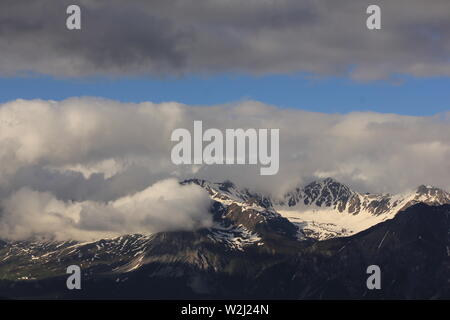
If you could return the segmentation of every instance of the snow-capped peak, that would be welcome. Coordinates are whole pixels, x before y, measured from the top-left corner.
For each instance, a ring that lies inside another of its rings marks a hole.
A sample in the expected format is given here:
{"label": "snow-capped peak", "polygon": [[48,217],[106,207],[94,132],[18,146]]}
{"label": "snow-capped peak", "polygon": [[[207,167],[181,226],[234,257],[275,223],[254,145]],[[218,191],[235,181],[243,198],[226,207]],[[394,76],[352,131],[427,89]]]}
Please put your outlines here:
{"label": "snow-capped peak", "polygon": [[232,205],[240,207],[244,212],[251,211],[267,217],[276,217],[280,215],[286,218],[291,222],[298,226],[301,233],[320,239],[339,236],[347,236],[366,229],[378,223],[392,218],[400,211],[420,202],[430,205],[438,205],[450,203],[450,194],[444,190],[431,186],[421,185],[414,191],[396,195],[361,193],[353,190],[349,187],[332,178],[325,178],[310,183],[303,187],[298,186],[291,191],[286,193],[282,199],[273,199],[268,196],[253,192],[247,189],[241,189],[231,182],[217,183],[212,183],[202,180],[192,180],[187,183],[195,183],[203,187],[209,192],[212,199],[227,207]]}

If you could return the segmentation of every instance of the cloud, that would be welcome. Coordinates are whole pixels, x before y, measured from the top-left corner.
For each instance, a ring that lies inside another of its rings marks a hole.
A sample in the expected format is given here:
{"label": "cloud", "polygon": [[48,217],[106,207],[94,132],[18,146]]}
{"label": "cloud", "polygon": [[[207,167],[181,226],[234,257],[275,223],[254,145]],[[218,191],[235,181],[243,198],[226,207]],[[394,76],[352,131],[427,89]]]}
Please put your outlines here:
{"label": "cloud", "polygon": [[[426,117],[419,117],[361,112],[345,114],[326,114],[279,108],[252,101],[212,107],[195,107],[174,103],[121,103],[110,100],[91,98],[72,98],[61,102],[37,100],[18,100],[0,106],[0,182],[0,188],[4,194],[27,186],[42,192],[49,191],[66,200],[81,200],[109,201],[143,189],[150,184],[169,176],[183,178],[197,175],[216,180],[232,179],[252,187],[268,184],[271,191],[273,182],[277,188],[285,189],[287,184],[295,184],[300,177],[307,179],[330,173],[351,183],[363,182],[370,191],[399,191],[417,184],[430,182],[447,187],[449,180],[447,176],[450,129],[448,114]],[[170,138],[172,131],[177,128],[193,129],[193,120],[202,120],[205,128],[280,128],[280,173],[274,177],[259,177],[259,166],[175,166],[169,161],[173,144]]]}
{"label": "cloud", "polygon": [[[0,105],[0,236],[21,237],[26,235],[48,233],[59,238],[69,235],[83,240],[95,236],[145,231],[150,232],[181,228],[191,229],[204,225],[210,215],[203,215],[208,203],[197,189],[178,186],[172,179],[181,180],[194,177],[215,181],[231,180],[240,186],[279,196],[300,183],[306,183],[318,178],[331,176],[363,192],[403,192],[425,183],[449,190],[450,184],[450,113],[421,117],[365,112],[355,112],[347,114],[327,114],[291,109],[283,109],[253,101],[206,107],[189,106],[177,103],[122,103],[110,100],[93,98],[72,98],[64,101],[18,100]],[[171,149],[176,143],[170,140],[172,131],[177,128],[193,129],[193,120],[202,120],[204,129],[273,128],[280,130],[280,171],[275,176],[260,176],[259,165],[173,165],[170,159]]]}
{"label": "cloud", "polygon": [[[372,80],[403,74],[418,76],[450,76],[450,22],[448,18],[450,3],[446,0],[434,0],[432,7],[427,0],[365,1],[342,0],[338,1],[256,0],[210,0],[206,1],[188,0],[138,0],[127,2],[117,0],[77,1],[82,9],[82,31],[68,31],[65,27],[65,9],[72,1],[30,0],[4,0],[0,4],[0,75],[14,75],[29,72],[72,77],[95,75],[179,75],[190,73],[242,72],[256,74],[302,72],[324,75],[346,75],[359,80]],[[372,3],[382,7],[382,31],[369,31],[366,27],[366,9]]]}
{"label": "cloud", "polygon": [[162,231],[181,230],[193,230],[198,228],[211,226],[212,218],[209,212],[210,201],[206,191],[195,185],[181,185],[174,178],[160,181],[138,193],[120,198],[112,202],[102,203],[90,201],[77,202],[57,200],[51,193],[34,191],[26,187],[13,193],[2,202],[2,212],[0,220],[0,235],[4,238],[17,240],[31,238],[39,238],[61,240],[90,240],[133,233],[149,234]]}

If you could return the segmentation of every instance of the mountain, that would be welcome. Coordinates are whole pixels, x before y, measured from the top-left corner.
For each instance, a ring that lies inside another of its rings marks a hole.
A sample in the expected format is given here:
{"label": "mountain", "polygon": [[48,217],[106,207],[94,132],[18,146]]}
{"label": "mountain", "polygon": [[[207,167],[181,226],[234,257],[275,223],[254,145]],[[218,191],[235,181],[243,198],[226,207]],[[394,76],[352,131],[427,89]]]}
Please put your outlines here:
{"label": "mountain", "polygon": [[343,236],[348,236],[364,230],[383,221],[393,218],[398,212],[418,203],[425,203],[431,205],[441,205],[450,203],[450,193],[432,186],[419,186],[415,191],[396,195],[359,193],[331,178],[327,178],[322,180],[313,182],[302,188],[298,187],[286,194],[284,198],[275,203],[274,207],[280,214],[299,226],[306,236],[321,240]]}
{"label": "mountain", "polygon": [[[162,233],[151,236],[130,235],[108,240],[102,240],[90,243],[5,243],[0,252],[2,258],[0,288],[0,295],[11,298],[206,298],[329,299],[333,298],[370,299],[450,299],[450,245],[449,241],[450,215],[450,205],[436,206],[416,204],[391,219],[353,236],[313,242],[303,241],[292,242],[282,237],[273,240],[270,249],[257,240],[242,247],[233,247],[222,241],[223,235],[213,238],[211,230],[201,230],[194,232],[180,232]],[[65,288],[65,265],[79,264],[83,270],[82,291],[70,291]],[[382,290],[371,291],[366,288],[366,267],[373,264],[379,265],[382,271]]]}
{"label": "mountain", "polygon": [[[412,206],[401,212],[392,219],[381,223],[353,236],[320,241],[316,242],[292,262],[293,274],[287,290],[292,295],[302,299],[338,298],[365,299],[450,299],[450,223],[450,205],[431,206],[421,203]],[[368,290],[365,284],[367,277],[365,270],[369,265],[377,265],[381,268],[382,290]]]}
{"label": "mountain", "polygon": [[[179,298],[214,298],[325,299],[331,298],[386,299],[449,298],[450,261],[449,224],[450,204],[448,193],[437,188],[422,186],[412,193],[401,195],[378,195],[360,194],[332,179],[324,179],[293,190],[279,200],[238,187],[231,182],[215,183],[197,179],[181,182],[185,184],[194,183],[204,188],[213,200],[210,210],[214,223],[212,227],[188,232],[165,232],[149,235],[126,235],[116,238],[83,243],[72,241],[0,241],[0,296],[11,298]],[[378,264],[382,271],[382,291],[369,291],[366,286],[366,267],[372,264]],[[80,266],[82,271],[82,290],[66,290],[66,267],[74,264]],[[345,233],[332,232],[348,223],[349,229]],[[324,217],[331,220],[335,227],[325,224]],[[356,232],[361,225],[368,226]]]}
{"label": "mountain", "polygon": [[240,203],[248,203],[264,208],[272,208],[272,200],[269,196],[254,192],[246,188],[241,188],[237,187],[233,182],[227,181],[219,183],[213,183],[205,180],[199,179],[190,179],[182,182],[182,184],[196,184],[200,186],[206,190],[210,195],[212,199],[221,203],[226,204],[230,204],[231,202]]}
{"label": "mountain", "polygon": [[347,186],[331,178],[325,179],[313,182],[302,188],[297,187],[294,191],[289,192],[283,197],[285,198],[277,203],[281,206],[300,208],[308,208],[312,207],[321,208],[331,208],[339,212],[346,212],[352,214],[368,213],[375,215],[389,214],[393,211],[399,211],[419,202],[426,203],[432,205],[440,205],[450,203],[450,193],[431,186],[420,185],[415,192],[400,195],[380,194],[363,194],[353,191]]}
{"label": "mountain", "polygon": [[450,193],[435,187],[422,185],[414,191],[396,195],[360,193],[353,190],[347,186],[331,178],[326,178],[308,184],[304,187],[298,186],[284,195],[281,199],[275,198],[238,187],[231,182],[213,183],[198,179],[187,180],[183,183],[194,183],[206,189],[213,200],[221,203],[226,206],[232,205],[241,208],[245,211],[251,208],[261,213],[281,216],[287,219],[296,226],[298,230],[297,237],[301,239],[309,238],[320,240],[351,235],[364,230],[383,221],[393,218],[398,212],[418,203],[425,203],[431,205],[437,205],[450,204]]}

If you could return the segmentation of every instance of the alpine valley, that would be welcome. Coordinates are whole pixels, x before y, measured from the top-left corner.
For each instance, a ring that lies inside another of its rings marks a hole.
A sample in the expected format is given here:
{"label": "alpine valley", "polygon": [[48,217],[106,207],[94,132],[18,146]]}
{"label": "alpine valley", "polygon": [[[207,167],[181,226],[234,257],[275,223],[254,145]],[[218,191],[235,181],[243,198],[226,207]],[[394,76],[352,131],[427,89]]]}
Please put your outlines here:
{"label": "alpine valley", "polygon": [[[359,193],[329,177],[294,189],[278,199],[240,188],[231,182],[215,183],[197,179],[185,180],[181,184],[197,184],[208,192],[212,201],[210,210],[214,223],[212,227],[191,231],[164,232],[148,235],[132,234],[85,243],[73,241],[12,241],[0,240],[0,298],[84,299],[89,298],[163,299],[411,299],[450,299],[450,193],[431,186],[420,186],[412,192],[398,195]],[[66,268],[70,265],[79,265],[82,271],[82,290],[68,290],[66,286]],[[366,285],[367,275],[366,270],[369,265],[378,265],[381,269],[381,290],[369,290]]]}

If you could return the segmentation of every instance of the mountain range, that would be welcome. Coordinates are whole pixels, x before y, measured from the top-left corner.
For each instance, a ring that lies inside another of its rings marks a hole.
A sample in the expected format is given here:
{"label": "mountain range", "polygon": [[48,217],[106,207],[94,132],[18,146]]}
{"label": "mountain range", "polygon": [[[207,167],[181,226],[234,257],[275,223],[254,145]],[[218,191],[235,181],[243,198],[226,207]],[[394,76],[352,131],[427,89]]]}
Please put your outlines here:
{"label": "mountain range", "polygon": [[[411,192],[397,195],[359,193],[331,178],[327,178],[294,188],[283,196],[277,198],[240,188],[231,182],[214,183],[199,179],[185,180],[181,184],[196,184],[205,189],[212,200],[210,210],[214,223],[212,227],[191,231],[163,232],[149,235],[131,234],[115,238],[82,243],[74,241],[12,241],[0,240],[0,298],[49,298],[53,299],[90,298],[175,298],[294,299],[450,299],[450,193],[435,187],[422,185]],[[82,290],[67,290],[66,285],[66,268],[70,265],[80,265],[82,272]],[[382,273],[382,290],[368,290],[366,286],[366,268],[371,264],[379,265]]]}

